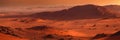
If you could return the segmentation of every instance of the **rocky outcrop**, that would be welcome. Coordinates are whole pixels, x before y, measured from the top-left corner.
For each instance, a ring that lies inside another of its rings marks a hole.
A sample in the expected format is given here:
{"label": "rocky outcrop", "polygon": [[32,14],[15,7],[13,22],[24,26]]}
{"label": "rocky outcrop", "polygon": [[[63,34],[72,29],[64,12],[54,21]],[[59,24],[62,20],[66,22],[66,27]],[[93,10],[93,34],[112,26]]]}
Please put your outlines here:
{"label": "rocky outcrop", "polygon": [[11,29],[13,28],[8,27],[0,26],[0,33],[7,34],[8,35],[17,36],[17,37],[19,36],[15,34],[14,30]]}
{"label": "rocky outcrop", "polygon": [[98,34],[91,39],[97,39],[107,37],[107,34],[101,33],[103,34]]}

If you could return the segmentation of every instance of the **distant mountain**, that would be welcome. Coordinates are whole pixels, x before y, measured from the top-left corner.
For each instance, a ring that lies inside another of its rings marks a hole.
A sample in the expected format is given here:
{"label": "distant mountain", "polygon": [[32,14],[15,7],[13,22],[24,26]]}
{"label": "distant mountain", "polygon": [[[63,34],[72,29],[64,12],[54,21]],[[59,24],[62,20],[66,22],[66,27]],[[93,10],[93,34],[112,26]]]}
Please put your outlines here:
{"label": "distant mountain", "polygon": [[98,18],[102,18],[111,17],[109,18],[113,17],[117,17],[113,14],[111,14],[108,10],[107,12],[107,8],[101,6],[91,5],[84,5],[82,6],[77,6],[67,9],[62,10],[60,11],[50,12],[46,12],[38,13],[30,15],[31,16],[36,18],[49,19],[55,19],[59,20],[63,19],[68,20],[81,19],[91,19]]}
{"label": "distant mountain", "polygon": [[108,6],[103,6],[108,9],[108,11],[115,14],[119,17],[120,17],[120,5],[106,5]]}
{"label": "distant mountain", "polygon": [[68,9],[58,10],[60,11],[48,12],[39,12],[28,15],[12,15],[11,17],[11,15],[0,17],[1,18],[8,18],[13,17],[11,18],[16,17],[28,17],[39,18],[44,19],[57,20],[70,20],[83,19],[90,19],[103,18],[111,18],[120,17],[120,6],[118,5],[111,5],[103,6],[99,6],[90,4],[88,5],[75,6]]}
{"label": "distant mountain", "polygon": [[120,11],[120,5],[106,5],[108,6],[103,6],[105,7],[112,10],[116,11]]}

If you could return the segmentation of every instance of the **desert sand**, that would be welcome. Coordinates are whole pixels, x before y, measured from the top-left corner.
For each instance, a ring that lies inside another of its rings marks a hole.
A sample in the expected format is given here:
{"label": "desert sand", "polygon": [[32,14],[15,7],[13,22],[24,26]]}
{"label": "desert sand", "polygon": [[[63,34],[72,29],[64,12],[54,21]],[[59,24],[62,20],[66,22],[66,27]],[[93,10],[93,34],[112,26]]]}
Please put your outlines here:
{"label": "desert sand", "polygon": [[[81,6],[77,6],[66,9],[61,10],[57,11],[51,11],[53,12],[48,11],[44,12],[35,12],[31,14],[25,15],[27,14],[23,15],[17,14],[18,15],[7,14],[7,15],[2,12],[0,18],[0,40],[119,40],[120,38],[120,20],[119,16],[120,16],[119,12],[120,7],[117,5],[98,6],[96,5],[83,5]],[[6,12],[4,13],[8,13],[10,12]],[[29,12],[24,12],[27,13]]]}

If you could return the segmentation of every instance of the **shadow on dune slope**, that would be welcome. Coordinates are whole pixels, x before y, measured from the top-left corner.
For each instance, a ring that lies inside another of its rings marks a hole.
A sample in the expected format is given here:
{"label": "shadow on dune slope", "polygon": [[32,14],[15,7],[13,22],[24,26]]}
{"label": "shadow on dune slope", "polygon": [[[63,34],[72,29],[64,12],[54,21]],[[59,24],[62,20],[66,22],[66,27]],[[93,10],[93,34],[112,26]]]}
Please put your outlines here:
{"label": "shadow on dune slope", "polygon": [[120,40],[120,31],[117,32],[111,35],[107,38],[104,40]]}

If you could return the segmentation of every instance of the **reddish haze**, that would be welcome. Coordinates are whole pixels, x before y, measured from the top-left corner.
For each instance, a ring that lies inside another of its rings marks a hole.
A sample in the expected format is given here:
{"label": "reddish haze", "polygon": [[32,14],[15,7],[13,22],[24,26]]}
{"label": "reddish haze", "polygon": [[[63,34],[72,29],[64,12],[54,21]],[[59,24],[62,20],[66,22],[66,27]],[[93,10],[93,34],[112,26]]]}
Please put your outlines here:
{"label": "reddish haze", "polygon": [[22,4],[20,5],[28,4],[32,5],[32,4],[45,5],[77,5],[90,4],[103,5],[115,4],[119,5],[120,4],[120,0],[4,0],[2,1],[1,2],[1,3],[6,4]]}

